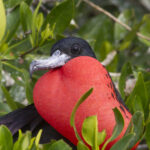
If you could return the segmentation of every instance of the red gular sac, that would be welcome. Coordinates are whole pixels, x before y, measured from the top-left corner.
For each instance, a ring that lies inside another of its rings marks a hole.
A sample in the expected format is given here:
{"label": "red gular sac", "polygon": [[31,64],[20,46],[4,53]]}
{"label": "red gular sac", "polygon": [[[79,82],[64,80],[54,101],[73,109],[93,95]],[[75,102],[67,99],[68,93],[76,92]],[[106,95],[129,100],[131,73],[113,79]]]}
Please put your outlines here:
{"label": "red gular sac", "polygon": [[113,111],[113,108],[117,107],[120,111],[124,119],[124,128],[120,135],[114,141],[110,142],[106,148],[106,150],[109,150],[113,144],[119,140],[124,134],[128,126],[132,116],[125,107],[118,99],[111,79],[107,71],[99,61],[94,58],[86,56],[81,56],[70,60],[63,66],[59,68],[51,70],[42,76],[37,82],[34,88],[33,95],[35,105],[37,110],[42,117],[61,134],[68,139],[74,144],[77,145],[77,140],[73,129],[70,125],[70,119],[71,113],[75,105],[80,97],[87,91],[91,88],[94,89],[92,93],[80,106],[76,113],[75,123],[78,131],[81,137],[81,132],[82,124],[85,118],[89,116],[96,115],[98,119],[98,127],[99,131],[106,130],[107,135],[106,140],[111,136],[116,123],[115,118]]}

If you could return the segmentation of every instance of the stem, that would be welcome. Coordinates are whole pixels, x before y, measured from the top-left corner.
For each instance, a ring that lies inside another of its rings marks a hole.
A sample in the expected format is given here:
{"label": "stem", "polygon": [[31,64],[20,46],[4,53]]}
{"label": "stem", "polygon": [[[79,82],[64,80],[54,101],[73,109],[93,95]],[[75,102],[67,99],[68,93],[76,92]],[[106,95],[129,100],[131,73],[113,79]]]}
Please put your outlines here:
{"label": "stem", "polygon": [[[133,30],[132,29],[131,27],[126,24],[122,22],[110,13],[101,7],[88,0],[83,0],[83,1],[92,7],[100,12],[101,12],[110,18],[114,21],[121,25],[122,26],[129,31]],[[150,37],[148,37],[138,32],[137,31],[136,35],[141,38],[146,40],[150,41]]]}

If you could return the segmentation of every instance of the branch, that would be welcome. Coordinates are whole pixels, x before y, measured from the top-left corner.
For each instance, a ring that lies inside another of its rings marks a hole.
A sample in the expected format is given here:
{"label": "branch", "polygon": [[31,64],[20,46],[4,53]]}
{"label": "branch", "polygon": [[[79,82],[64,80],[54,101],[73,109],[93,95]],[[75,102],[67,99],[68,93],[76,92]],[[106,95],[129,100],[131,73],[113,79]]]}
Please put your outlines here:
{"label": "branch", "polygon": [[113,60],[115,57],[117,53],[115,50],[113,51],[112,51],[108,54],[103,62],[101,62],[104,66],[108,66]]}
{"label": "branch", "polygon": [[122,73],[113,72],[109,72],[110,76],[112,77],[119,78],[121,74]]}
{"label": "branch", "polygon": [[138,144],[137,150],[148,150],[148,148],[147,144],[140,144],[139,146]]}
{"label": "branch", "polygon": [[[83,0],[83,1],[92,7],[100,12],[101,12],[110,18],[114,21],[121,25],[122,26],[129,31],[133,30],[132,29],[131,27],[126,24],[122,22],[110,13],[109,12],[105,10],[101,7],[88,0]],[[150,41],[150,37],[145,36],[142,34],[138,32],[137,31],[136,35],[141,38],[146,40]]]}

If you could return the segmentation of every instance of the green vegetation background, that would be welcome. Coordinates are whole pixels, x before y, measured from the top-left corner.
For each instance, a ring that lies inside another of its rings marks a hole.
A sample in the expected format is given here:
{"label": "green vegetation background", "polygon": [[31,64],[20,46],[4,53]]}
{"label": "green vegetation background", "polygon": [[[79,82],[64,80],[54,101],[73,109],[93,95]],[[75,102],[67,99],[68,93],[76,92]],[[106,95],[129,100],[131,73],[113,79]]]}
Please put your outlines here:
{"label": "green vegetation background", "polygon": [[[29,65],[33,59],[36,59],[40,57],[49,57],[51,46],[58,40],[64,37],[71,36],[75,36],[80,37],[88,41],[94,50],[99,61],[102,62],[107,59],[108,63],[106,65],[107,70],[109,71],[123,98],[131,113],[135,114],[135,120],[137,125],[133,128],[134,136],[137,137],[136,141],[141,140],[144,146],[150,149],[150,65],[150,0],[135,0],[131,1],[117,0],[109,0],[105,1],[101,0],[92,0],[96,5],[105,9],[122,22],[130,26],[133,30],[129,31],[122,26],[111,19],[103,13],[101,13],[97,10],[81,0],[73,1],[75,0],[54,0],[50,1],[46,0],[41,1],[33,0],[0,0],[0,115],[4,115],[18,108],[21,108],[33,102],[32,95],[33,88],[36,81],[45,71],[34,73],[32,81],[29,76]],[[34,139],[31,138],[31,133],[22,134],[20,130],[20,138],[14,146],[12,146],[12,137],[9,131],[4,127],[0,127],[0,149],[5,150],[9,150],[13,148],[15,150],[19,149],[23,150],[35,148],[36,149],[48,149],[49,146],[45,145],[39,145],[40,131],[38,136]],[[62,141],[52,141],[50,145],[56,145],[61,148],[63,144],[64,149],[69,149],[71,148]],[[139,33],[149,38],[147,40],[143,37],[139,36]],[[109,54],[114,55],[113,57],[108,58]],[[131,138],[129,134],[127,139]]]}

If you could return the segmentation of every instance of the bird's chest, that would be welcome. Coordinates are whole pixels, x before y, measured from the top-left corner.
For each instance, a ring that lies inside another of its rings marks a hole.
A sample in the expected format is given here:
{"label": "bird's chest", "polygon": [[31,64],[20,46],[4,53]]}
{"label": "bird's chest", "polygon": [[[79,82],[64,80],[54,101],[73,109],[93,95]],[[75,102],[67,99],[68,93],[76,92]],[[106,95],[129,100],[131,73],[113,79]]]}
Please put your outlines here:
{"label": "bird's chest", "polygon": [[89,96],[85,102],[83,102],[77,111],[76,116],[76,124],[78,132],[80,132],[83,121],[86,117],[93,115],[97,115],[99,123],[99,130],[106,129],[108,138],[111,134],[115,125],[115,120],[112,109],[115,107],[119,108],[119,104],[116,98],[111,80],[108,75],[107,71],[99,63],[93,64],[94,63],[87,64],[86,60],[82,62],[75,61],[77,62],[72,62],[67,64],[61,68],[50,71],[43,76],[39,79],[35,86],[33,95],[34,97],[34,102],[37,109],[41,116],[59,132],[75,144],[77,143],[77,139],[75,137],[73,129],[70,125],[70,119],[71,113],[76,103],[81,96],[87,91],[91,88],[94,88],[93,93]]}

